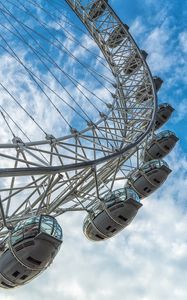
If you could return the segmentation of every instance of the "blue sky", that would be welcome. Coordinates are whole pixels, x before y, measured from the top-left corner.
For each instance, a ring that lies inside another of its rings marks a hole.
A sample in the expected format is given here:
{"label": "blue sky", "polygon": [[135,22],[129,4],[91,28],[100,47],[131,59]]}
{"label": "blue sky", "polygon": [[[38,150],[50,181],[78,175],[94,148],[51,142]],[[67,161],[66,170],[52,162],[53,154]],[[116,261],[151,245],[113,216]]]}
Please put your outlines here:
{"label": "blue sky", "polygon": [[111,3],[122,20],[131,26],[136,28],[133,31],[133,35],[138,43],[139,47],[144,48],[149,54],[148,62],[154,75],[157,75],[164,79],[164,84],[160,92],[159,97],[159,102],[170,102],[176,110],[174,116],[167,125],[168,126],[177,133],[181,140],[180,144],[185,152],[187,149],[187,140],[184,134],[187,129],[187,123],[185,120],[187,109],[186,97],[187,91],[186,83],[187,81],[186,60],[187,54],[186,47],[187,39],[186,34],[187,2],[185,1],[143,1],[137,0],[139,1],[111,1]]}
{"label": "blue sky", "polygon": [[28,285],[13,291],[1,291],[0,300],[39,300],[43,298],[47,300],[97,300],[122,300],[126,299],[133,300],[160,300],[164,299],[177,300],[187,300],[187,294],[186,284],[187,278],[187,240],[186,236],[187,218],[186,190],[187,186],[187,158],[186,154],[187,146],[187,85],[187,29],[186,25],[187,13],[187,1],[140,0],[134,1],[114,0],[109,2],[124,23],[130,24],[130,31],[141,49],[145,49],[149,53],[148,62],[153,74],[161,77],[165,81],[158,95],[159,102],[170,102],[176,111],[171,119],[164,128],[172,130],[180,137],[180,142],[172,153],[166,158],[173,171],[169,178],[161,189],[143,202],[143,207],[134,222],[118,236],[104,243],[94,244],[86,240],[82,233],[82,222],[84,215],[69,214],[61,220],[64,230],[64,243],[60,252],[51,267],[39,277]]}

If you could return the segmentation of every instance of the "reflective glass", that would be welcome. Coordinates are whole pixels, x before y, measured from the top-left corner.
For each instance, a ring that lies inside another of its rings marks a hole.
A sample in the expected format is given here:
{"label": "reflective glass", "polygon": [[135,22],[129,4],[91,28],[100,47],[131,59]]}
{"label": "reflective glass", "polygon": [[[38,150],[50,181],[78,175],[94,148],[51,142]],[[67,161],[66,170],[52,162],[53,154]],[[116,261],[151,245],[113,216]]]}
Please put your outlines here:
{"label": "reflective glass", "polygon": [[62,230],[60,226],[57,222],[58,221],[54,220],[54,225],[53,234],[52,235],[56,238],[62,240]]}
{"label": "reflective glass", "polygon": [[129,188],[124,188],[111,192],[113,193],[108,193],[104,198],[104,199],[107,204],[107,206],[110,206],[118,202],[123,201],[123,202],[130,198],[132,198],[137,201],[139,201],[139,197],[135,191]]}
{"label": "reflective glass", "polygon": [[40,231],[43,232],[44,232],[60,240],[62,240],[62,230],[60,226],[54,217],[50,216],[42,216],[41,218],[40,227]]}
{"label": "reflective glass", "polygon": [[40,231],[44,232],[50,235],[52,235],[53,229],[54,218],[49,216],[42,216],[41,219],[40,227]]}
{"label": "reflective glass", "polygon": [[25,224],[25,226],[33,224],[38,224],[40,219],[40,217],[33,217],[28,219],[27,219],[24,224]]}
{"label": "reflective glass", "polygon": [[164,107],[170,107],[170,104],[166,103],[163,103],[159,105],[159,108]]}
{"label": "reflective glass", "polygon": [[159,138],[174,136],[172,135],[176,136],[174,132],[168,130],[164,130],[166,131],[163,131],[158,134],[157,135],[157,139],[161,139]]}
{"label": "reflective glass", "polygon": [[24,238],[27,238],[36,236],[38,233],[39,232],[38,223],[34,223],[34,222],[30,224],[25,224],[24,231]]}
{"label": "reflective glass", "polygon": [[138,195],[133,189],[127,188],[126,187],[127,198],[131,198],[137,201],[138,202],[140,202],[140,199]]}
{"label": "reflective glass", "polygon": [[21,229],[19,230],[15,231],[17,232],[12,233],[11,240],[12,245],[16,244],[17,243],[22,240],[23,240],[23,230]]}
{"label": "reflective glass", "polygon": [[168,164],[163,160],[154,160],[150,161],[143,165],[141,169],[143,170],[147,170],[155,168],[158,168],[164,165],[168,167]]}
{"label": "reflective glass", "polygon": [[17,232],[16,231],[21,229],[22,228],[23,228],[25,221],[20,221],[15,227],[13,230],[13,232]]}
{"label": "reflective glass", "polygon": [[34,236],[38,233],[38,229],[39,217],[35,217],[22,221],[20,221],[16,226],[12,232],[11,239],[11,241],[12,245],[13,245],[24,239],[29,237]]}
{"label": "reflective glass", "polygon": [[60,226],[56,220],[53,217],[49,216],[36,216],[38,217],[33,217],[23,221],[19,222],[15,228],[14,229],[11,236],[11,241],[12,245],[13,245],[22,240],[27,238],[36,236],[39,232],[39,223],[40,225],[40,231],[48,234],[53,236],[58,239],[62,240],[62,230]]}

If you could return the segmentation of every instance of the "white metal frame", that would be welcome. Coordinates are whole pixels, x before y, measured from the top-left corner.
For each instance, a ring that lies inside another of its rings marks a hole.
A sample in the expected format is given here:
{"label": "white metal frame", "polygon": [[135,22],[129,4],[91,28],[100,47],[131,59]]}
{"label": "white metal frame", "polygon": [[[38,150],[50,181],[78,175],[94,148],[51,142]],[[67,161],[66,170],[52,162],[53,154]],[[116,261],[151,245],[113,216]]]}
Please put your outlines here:
{"label": "white metal frame", "polygon": [[[53,136],[46,136],[46,140],[24,143],[18,138],[14,139],[12,144],[0,144],[0,178],[8,184],[2,184],[0,190],[6,220],[7,224],[15,224],[18,220],[23,219],[33,214],[44,213],[59,215],[67,211],[90,210],[98,197],[98,193],[102,194],[108,190],[112,190],[117,181],[125,181],[131,169],[139,167],[140,161],[140,148],[153,128],[157,106],[157,98],[153,79],[148,66],[142,54],[128,30],[108,4],[106,4],[106,9],[101,16],[93,20],[89,16],[90,9],[95,1],[85,0],[65,0],[87,28],[102,52],[114,76],[116,92],[113,96],[113,103],[108,105],[108,114],[100,112],[98,123],[89,123],[87,128],[79,132],[74,128],[68,136],[57,138]],[[117,47],[111,48],[106,42],[117,27],[122,28],[122,41]],[[128,66],[128,61],[135,52],[140,68],[135,69],[135,73],[128,75],[123,66]],[[6,231],[1,223],[2,230],[1,235],[5,235]],[[141,101],[141,92],[143,98],[147,97],[148,101]]]}

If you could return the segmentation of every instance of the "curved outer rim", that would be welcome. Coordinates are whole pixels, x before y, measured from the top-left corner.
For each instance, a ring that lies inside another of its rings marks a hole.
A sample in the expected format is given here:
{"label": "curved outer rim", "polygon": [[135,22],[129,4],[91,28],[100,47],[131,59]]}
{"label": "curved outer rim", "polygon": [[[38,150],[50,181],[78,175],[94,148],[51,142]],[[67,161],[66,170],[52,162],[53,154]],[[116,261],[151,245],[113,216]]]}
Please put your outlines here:
{"label": "curved outer rim", "polygon": [[[154,124],[157,108],[157,96],[156,91],[151,72],[147,63],[143,58],[140,50],[130,33],[126,31],[131,41],[135,46],[146,68],[152,86],[153,96],[154,96],[153,103],[153,107],[152,118],[149,125],[144,133],[140,135],[136,141],[126,146],[120,150],[115,153],[99,158],[95,160],[90,160],[86,162],[77,163],[57,166],[43,167],[16,168],[5,168],[7,169],[1,168],[0,171],[0,177],[19,176],[35,175],[46,174],[53,174],[84,168],[84,167],[95,166],[104,162],[117,158],[121,156],[126,152],[136,147],[141,143],[151,130]],[[28,146],[37,146],[42,145],[49,144],[49,142],[46,138],[46,140],[37,141],[33,142],[23,143],[23,145]],[[87,28],[90,32],[89,28],[83,21],[77,13],[74,7],[77,0],[65,0],[67,3]],[[106,4],[111,14],[115,16],[119,23],[124,27],[123,23],[108,3]],[[16,148],[19,146],[16,144],[0,144],[0,149],[11,148]],[[75,134],[71,134],[66,136],[58,138],[54,138],[56,142],[62,141],[75,136]],[[93,127],[89,126],[78,133],[82,134],[87,131]],[[118,85],[119,79],[118,74],[115,74],[114,78],[115,78]],[[107,56],[103,49],[100,48],[103,54],[107,61]],[[102,117],[95,125],[103,121]],[[112,69],[111,65],[109,64],[110,68]],[[111,113],[109,109],[108,114]]]}

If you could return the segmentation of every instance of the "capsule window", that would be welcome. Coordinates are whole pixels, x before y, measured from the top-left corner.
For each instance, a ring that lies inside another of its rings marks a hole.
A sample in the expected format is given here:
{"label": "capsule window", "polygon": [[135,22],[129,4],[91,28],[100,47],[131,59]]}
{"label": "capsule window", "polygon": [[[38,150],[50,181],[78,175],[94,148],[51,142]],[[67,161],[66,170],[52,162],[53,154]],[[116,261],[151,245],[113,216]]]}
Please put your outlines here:
{"label": "capsule window", "polygon": [[109,226],[105,229],[108,230],[112,229],[111,228],[111,226]]}
{"label": "capsule window", "polygon": [[14,287],[2,281],[1,284],[6,287],[11,288],[12,288]]}
{"label": "capsule window", "polygon": [[170,148],[166,145],[164,147],[166,150],[170,150]]}
{"label": "capsule window", "polygon": [[126,222],[128,219],[121,215],[119,215],[118,218]]}
{"label": "capsule window", "polygon": [[95,236],[100,239],[103,240],[104,238],[97,234]]}
{"label": "capsule window", "polygon": [[43,232],[48,233],[46,234],[52,235],[53,230],[54,226],[54,218],[53,218],[50,216],[42,216],[40,226],[40,231]]}
{"label": "capsule window", "polygon": [[161,182],[155,178],[154,181],[159,184]]}
{"label": "capsule window", "polygon": [[25,243],[24,242],[24,247],[26,247],[31,246],[35,244],[34,241],[29,241]]}
{"label": "capsule window", "polygon": [[115,205],[115,206],[110,208],[111,213],[113,211],[114,211],[119,208],[123,207],[124,205],[122,202],[121,204]]}
{"label": "capsule window", "polygon": [[13,276],[16,278],[20,273],[19,271],[15,271],[12,275]]}
{"label": "capsule window", "polygon": [[15,248],[17,252],[18,251],[19,251],[25,247],[21,244],[22,245],[20,245]]}
{"label": "capsule window", "polygon": [[17,252],[24,248],[26,248],[26,247],[34,245],[34,242],[33,241],[29,241],[16,247],[15,249]]}
{"label": "capsule window", "polygon": [[36,265],[40,265],[41,263],[42,262],[38,260],[29,256],[27,259],[28,261]]}
{"label": "capsule window", "polygon": [[154,170],[149,170],[145,171],[145,174],[149,174],[147,175],[150,176],[153,174],[158,173],[158,170],[156,170],[152,169]]}
{"label": "capsule window", "polygon": [[28,277],[28,275],[24,275],[19,279],[24,280]]}

